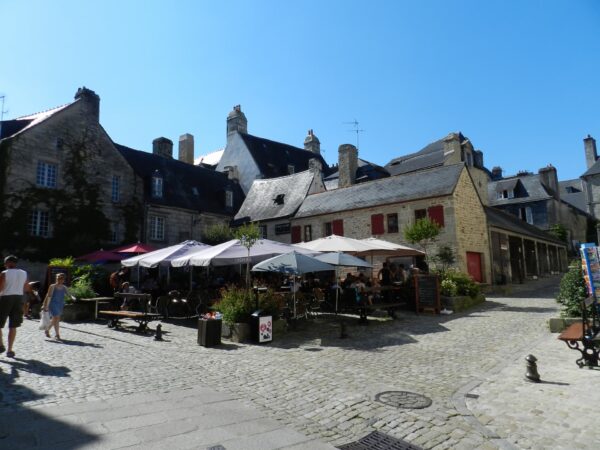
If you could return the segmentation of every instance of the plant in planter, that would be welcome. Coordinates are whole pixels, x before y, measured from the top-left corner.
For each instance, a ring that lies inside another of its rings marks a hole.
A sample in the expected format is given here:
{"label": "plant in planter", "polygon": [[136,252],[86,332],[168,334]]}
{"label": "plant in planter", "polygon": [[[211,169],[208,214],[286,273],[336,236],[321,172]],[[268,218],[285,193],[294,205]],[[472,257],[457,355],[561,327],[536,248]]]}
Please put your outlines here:
{"label": "plant in planter", "polygon": [[562,306],[561,317],[581,317],[581,301],[587,296],[587,290],[581,267],[579,261],[576,262],[578,263],[570,265],[568,272],[562,277],[560,284],[559,292],[556,298],[557,302]]}
{"label": "plant in planter", "polygon": [[[86,298],[92,298],[97,297],[98,294],[93,290],[92,283],[88,275],[83,275],[75,281],[69,289],[70,294],[77,299]],[[65,303],[70,303],[72,299],[67,298]]]}
{"label": "plant in planter", "polygon": [[480,286],[472,280],[470,276],[459,271],[450,269],[440,274],[441,278],[440,289],[440,293],[443,299],[445,309],[450,309],[454,311],[462,311],[486,300],[480,292]]}
{"label": "plant in planter", "polygon": [[250,333],[249,320],[255,306],[255,300],[248,289],[244,289],[233,286],[229,286],[221,290],[221,299],[213,308],[222,313],[223,321],[227,327],[224,331],[226,337],[228,328],[231,332],[231,336],[234,341],[243,341],[248,339]]}

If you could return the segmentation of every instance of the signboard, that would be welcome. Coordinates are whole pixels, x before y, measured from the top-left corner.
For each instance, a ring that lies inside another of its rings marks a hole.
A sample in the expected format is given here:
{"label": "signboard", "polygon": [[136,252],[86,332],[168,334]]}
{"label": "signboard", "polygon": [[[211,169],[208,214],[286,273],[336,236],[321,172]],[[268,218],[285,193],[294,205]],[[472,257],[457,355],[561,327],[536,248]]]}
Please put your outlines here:
{"label": "signboard", "polygon": [[587,288],[588,294],[598,297],[600,293],[600,256],[598,252],[598,248],[593,244],[586,243],[588,244],[582,244],[580,248],[582,264],[582,269]]}
{"label": "signboard", "polygon": [[441,308],[440,305],[439,278],[434,275],[418,275],[414,277],[415,283],[415,291],[416,309],[418,313],[427,310],[429,310],[439,314]]}
{"label": "signboard", "polygon": [[263,317],[259,317],[259,343],[267,342],[271,342],[273,337],[273,330],[272,326],[273,326],[272,316],[267,316]]}

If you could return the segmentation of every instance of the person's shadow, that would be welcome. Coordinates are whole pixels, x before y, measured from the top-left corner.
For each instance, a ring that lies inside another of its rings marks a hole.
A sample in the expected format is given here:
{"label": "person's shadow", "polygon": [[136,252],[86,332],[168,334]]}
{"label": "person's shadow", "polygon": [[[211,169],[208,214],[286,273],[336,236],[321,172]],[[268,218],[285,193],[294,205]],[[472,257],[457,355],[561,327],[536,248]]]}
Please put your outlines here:
{"label": "person's shadow", "polygon": [[88,347],[99,348],[103,348],[103,346],[99,344],[93,343],[89,343],[81,341],[72,340],[64,339],[59,340],[61,341],[53,340],[47,340],[47,342],[55,344],[59,344],[73,346]]}
{"label": "person's shadow", "polygon": [[19,377],[18,372],[21,371],[43,376],[62,377],[68,377],[70,370],[68,367],[60,366],[52,366],[42,361],[31,359],[24,359],[16,357],[15,358],[2,360],[3,362],[11,366],[11,372],[10,377],[14,379]]}

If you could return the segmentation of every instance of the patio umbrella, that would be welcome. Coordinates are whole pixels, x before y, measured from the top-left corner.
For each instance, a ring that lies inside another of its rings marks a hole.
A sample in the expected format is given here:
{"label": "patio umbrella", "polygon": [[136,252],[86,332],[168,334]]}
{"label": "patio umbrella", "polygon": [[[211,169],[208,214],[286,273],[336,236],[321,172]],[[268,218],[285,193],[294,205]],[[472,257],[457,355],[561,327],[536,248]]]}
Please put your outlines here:
{"label": "patio umbrella", "polygon": [[[255,265],[251,271],[274,272],[296,275],[300,275],[305,273],[327,271],[334,271],[335,267],[327,263],[321,261],[313,257],[293,251],[270,258]],[[294,275],[293,303],[294,307],[294,317],[296,317],[296,292],[295,285],[296,281]]]}
{"label": "patio umbrella", "polygon": [[306,254],[314,254],[314,251],[297,248],[291,245],[265,239],[260,239],[250,248],[250,252],[248,255],[248,249],[241,244],[239,240],[235,239],[204,249],[197,249],[185,255],[172,259],[170,264],[174,267],[179,267],[188,265],[197,266],[220,266],[249,263],[256,263],[280,254],[288,253],[295,250],[299,253]]}
{"label": "patio umbrella", "polygon": [[[372,264],[370,264],[366,261],[362,259],[345,253],[339,252],[329,252],[331,253],[326,253],[316,256],[315,258],[321,261],[326,262],[335,266],[339,266],[350,267],[365,267],[372,268]],[[335,310],[337,313],[338,307],[339,291],[336,287],[336,297]],[[336,267],[336,281],[338,278],[338,271]]]}
{"label": "patio umbrella", "polygon": [[106,251],[102,249],[80,256],[74,259],[79,261],[83,261],[95,264],[99,263],[110,262],[116,262],[121,260],[127,256],[122,255],[113,251]]}
{"label": "patio umbrella", "polygon": [[343,252],[356,253],[365,251],[374,250],[374,246],[359,240],[343,236],[331,235],[326,237],[307,242],[300,243],[295,245],[302,248],[322,252]]}
{"label": "patio umbrella", "polygon": [[361,241],[373,247],[372,250],[358,253],[384,253],[388,252],[393,254],[397,256],[417,256],[424,255],[424,252],[406,245],[398,244],[380,239],[371,237],[361,240]]}
{"label": "patio umbrella", "polygon": [[121,262],[124,266],[129,267],[139,266],[144,267],[155,267],[159,265],[170,265],[172,260],[197,250],[200,248],[210,248],[210,246],[194,240],[189,240],[178,244],[151,252],[136,256],[131,258],[125,259]]}
{"label": "patio umbrella", "polygon": [[138,242],[138,243],[126,245],[112,250],[113,252],[120,253],[128,253],[137,254],[148,253],[156,250],[156,247],[151,245]]}

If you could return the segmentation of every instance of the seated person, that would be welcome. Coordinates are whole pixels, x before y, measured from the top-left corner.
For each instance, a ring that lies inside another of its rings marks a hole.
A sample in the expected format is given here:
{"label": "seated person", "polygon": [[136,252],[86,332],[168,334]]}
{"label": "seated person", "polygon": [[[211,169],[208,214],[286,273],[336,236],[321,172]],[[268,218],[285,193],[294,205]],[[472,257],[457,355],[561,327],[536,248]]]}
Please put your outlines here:
{"label": "seated person", "polygon": [[356,289],[358,297],[359,297],[361,302],[366,301],[370,305],[372,305],[372,297],[369,293],[369,289],[361,278],[359,277],[352,283],[351,287]]}
{"label": "seated person", "polygon": [[[123,302],[120,307],[121,310],[126,311],[131,310],[134,305],[134,303],[138,301],[127,297],[124,297]],[[124,293],[137,293],[136,289],[127,282],[123,282],[119,291],[119,292]]]}
{"label": "seated person", "polygon": [[342,282],[342,287],[345,288],[351,287],[352,283],[354,282],[354,278],[351,273],[347,273],[346,277]]}

